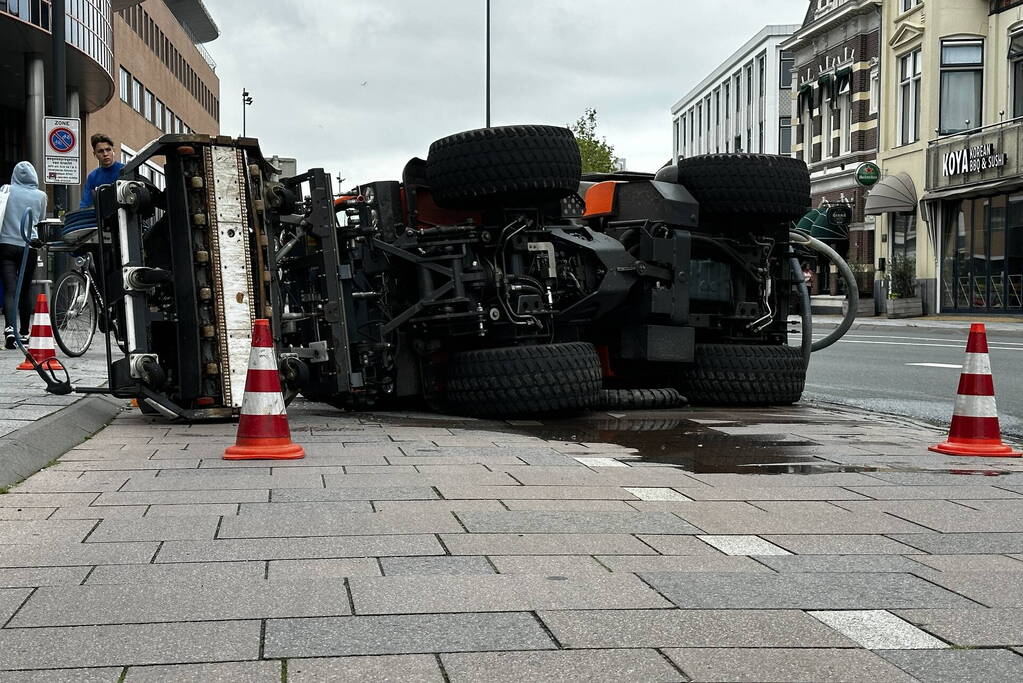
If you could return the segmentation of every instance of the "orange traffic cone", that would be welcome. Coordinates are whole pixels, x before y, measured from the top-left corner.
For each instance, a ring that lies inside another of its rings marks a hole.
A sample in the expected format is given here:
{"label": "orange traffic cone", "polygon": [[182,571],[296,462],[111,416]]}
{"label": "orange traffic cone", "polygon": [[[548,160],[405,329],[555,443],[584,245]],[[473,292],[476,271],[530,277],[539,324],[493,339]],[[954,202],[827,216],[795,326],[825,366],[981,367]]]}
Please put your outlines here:
{"label": "orange traffic cone", "polygon": [[259,319],[254,322],[249,363],[236,442],[234,446],[228,447],[222,458],[226,460],[263,459],[299,459],[305,456],[304,449],[291,441],[290,429],[282,394],[277,364],[268,319]]}
{"label": "orange traffic cone", "polygon": [[947,442],[929,447],[929,450],[949,455],[1018,457],[1023,455],[1003,443],[1001,439],[985,327],[984,323],[973,323],[971,327],[966,350],[966,360],[959,384]]}
{"label": "orange traffic cone", "polygon": [[[28,355],[46,370],[63,370],[64,368],[56,357],[54,341],[52,334],[47,300],[44,293],[39,293],[31,321],[30,341],[28,347]],[[34,370],[35,366],[32,361],[27,358],[17,367],[17,370]]]}

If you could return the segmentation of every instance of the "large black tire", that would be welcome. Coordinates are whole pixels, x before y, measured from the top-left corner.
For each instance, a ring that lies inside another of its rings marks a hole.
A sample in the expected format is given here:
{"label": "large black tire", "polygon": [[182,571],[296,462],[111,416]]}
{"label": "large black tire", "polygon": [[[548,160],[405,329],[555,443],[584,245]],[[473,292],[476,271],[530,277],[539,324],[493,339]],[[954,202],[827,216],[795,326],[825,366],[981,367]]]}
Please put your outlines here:
{"label": "large black tire", "polygon": [[434,201],[444,208],[471,208],[486,204],[527,205],[558,200],[578,191],[581,174],[581,161],[579,149],[572,132],[566,128],[538,125],[521,125],[470,130],[437,140],[430,147],[426,164],[428,179]]}
{"label": "large black tire", "polygon": [[805,384],[806,366],[799,349],[782,345],[771,346],[728,344],[703,344],[696,347],[694,364],[684,366],[679,373],[678,386],[693,404],[755,406],[792,404],[800,399]]}
{"label": "large black tire", "polygon": [[783,156],[756,154],[714,154],[681,159],[678,165],[678,179],[699,202],[701,221],[711,225],[727,225],[735,223],[771,224],[795,221],[802,217],[811,205],[809,172],[803,160]]}
{"label": "large black tire", "polygon": [[680,407],[686,403],[686,399],[675,388],[655,389],[641,389],[606,389],[601,391],[600,402],[600,407],[606,409],[655,409]]}
{"label": "large black tire", "polygon": [[446,395],[449,408],[453,413],[476,416],[505,417],[528,414],[561,413],[585,410],[596,406],[602,382],[601,366],[594,347],[588,343],[572,343],[510,347],[461,352],[450,357],[447,369]]}

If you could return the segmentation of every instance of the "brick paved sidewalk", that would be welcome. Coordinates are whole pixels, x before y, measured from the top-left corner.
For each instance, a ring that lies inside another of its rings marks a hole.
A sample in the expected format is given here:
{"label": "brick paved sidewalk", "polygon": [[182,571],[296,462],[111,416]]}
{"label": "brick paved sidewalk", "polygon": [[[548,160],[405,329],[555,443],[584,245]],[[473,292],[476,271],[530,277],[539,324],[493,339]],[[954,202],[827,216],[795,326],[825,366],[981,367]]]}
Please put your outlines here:
{"label": "brick paved sidewalk", "polygon": [[572,423],[492,423],[423,416],[345,414],[306,403],[291,409],[293,433],[309,454],[302,461],[224,462],[219,454],[233,439],[234,425],[173,425],[125,412],[109,427],[0,498],[0,665],[0,680],[146,681],[151,680],[603,680],[804,681],[1022,680],[1023,663],[1023,464],[1013,460],[949,458],[924,449],[943,436],[927,426],[810,406],[768,411],[686,410],[639,414],[598,414]]}

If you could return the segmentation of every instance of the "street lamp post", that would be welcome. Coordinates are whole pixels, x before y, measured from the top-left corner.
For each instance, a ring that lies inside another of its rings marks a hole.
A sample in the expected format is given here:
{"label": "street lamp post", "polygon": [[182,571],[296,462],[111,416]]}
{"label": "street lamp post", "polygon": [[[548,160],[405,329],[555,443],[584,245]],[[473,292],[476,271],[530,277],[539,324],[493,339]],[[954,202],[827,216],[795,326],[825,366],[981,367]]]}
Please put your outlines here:
{"label": "street lamp post", "polygon": [[491,40],[490,35],[490,0],[486,0],[486,126],[488,129],[491,125],[491,77],[490,73],[491,69],[490,44]]}
{"label": "street lamp post", "polygon": [[247,90],[243,88],[242,95],[243,121],[243,133],[242,137],[246,137],[246,112],[247,106],[252,105],[253,99],[250,94]]}

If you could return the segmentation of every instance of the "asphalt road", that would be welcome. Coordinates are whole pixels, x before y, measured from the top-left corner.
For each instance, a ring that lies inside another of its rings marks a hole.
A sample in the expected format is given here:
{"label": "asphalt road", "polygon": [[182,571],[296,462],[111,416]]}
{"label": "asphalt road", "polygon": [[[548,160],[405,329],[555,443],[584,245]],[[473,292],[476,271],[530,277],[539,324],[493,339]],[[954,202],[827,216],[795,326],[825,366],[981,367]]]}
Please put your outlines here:
{"label": "asphalt road", "polygon": [[[949,423],[965,351],[966,332],[939,329],[876,331],[858,330],[848,334],[839,342],[811,356],[803,402],[837,403],[889,414],[906,416],[945,426]],[[1001,427],[1004,436],[1023,441],[1023,336],[988,332],[988,339]],[[813,333],[816,340],[825,336],[830,330]],[[789,343],[798,344],[798,336]]]}

